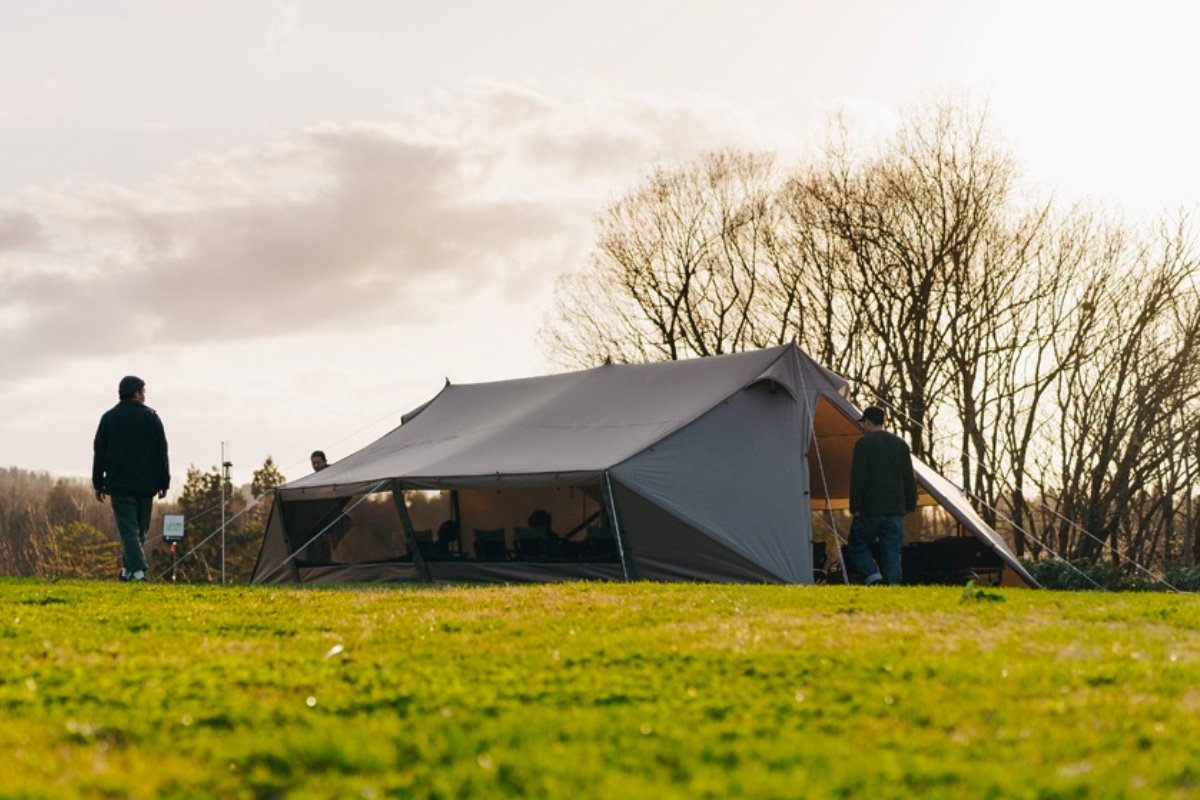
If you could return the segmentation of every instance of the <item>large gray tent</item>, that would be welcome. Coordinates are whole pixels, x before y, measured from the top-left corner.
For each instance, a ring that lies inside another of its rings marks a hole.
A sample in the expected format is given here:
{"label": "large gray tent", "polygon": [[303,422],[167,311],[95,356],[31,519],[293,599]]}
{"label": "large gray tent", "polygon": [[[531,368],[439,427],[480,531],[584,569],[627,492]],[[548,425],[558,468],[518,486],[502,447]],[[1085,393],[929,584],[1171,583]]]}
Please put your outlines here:
{"label": "large gray tent", "polygon": [[[800,583],[814,582],[814,524],[828,536],[847,500],[850,452],[859,434],[858,411],[846,398],[846,382],[790,345],[746,353],[646,365],[607,365],[578,372],[489,383],[448,386],[382,438],[324,470],[280,486],[253,576],[254,582],[475,581],[630,579]],[[1034,585],[1001,538],[978,517],[953,485],[914,459],[922,504],[941,506],[1004,578]],[[554,551],[523,549],[530,510],[548,511],[566,544]],[[457,537],[443,549],[433,547],[432,528],[449,520]]]}

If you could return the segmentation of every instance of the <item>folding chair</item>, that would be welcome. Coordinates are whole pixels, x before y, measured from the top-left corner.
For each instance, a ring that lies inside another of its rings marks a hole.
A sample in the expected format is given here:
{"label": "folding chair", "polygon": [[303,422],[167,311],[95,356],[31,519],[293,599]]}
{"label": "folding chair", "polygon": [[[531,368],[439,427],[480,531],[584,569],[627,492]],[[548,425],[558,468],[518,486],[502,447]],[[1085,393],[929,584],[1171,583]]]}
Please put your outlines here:
{"label": "folding chair", "polygon": [[543,528],[533,527],[514,527],[514,543],[516,554],[516,559],[520,561],[544,561],[548,558],[547,533]]}
{"label": "folding chair", "polygon": [[478,561],[509,561],[509,556],[506,543],[505,531],[502,527],[498,529],[475,529],[475,556]]}
{"label": "folding chair", "polygon": [[586,530],[586,541],[588,553],[590,558],[597,561],[619,561],[619,552],[613,530],[607,527],[593,526],[588,526]]}

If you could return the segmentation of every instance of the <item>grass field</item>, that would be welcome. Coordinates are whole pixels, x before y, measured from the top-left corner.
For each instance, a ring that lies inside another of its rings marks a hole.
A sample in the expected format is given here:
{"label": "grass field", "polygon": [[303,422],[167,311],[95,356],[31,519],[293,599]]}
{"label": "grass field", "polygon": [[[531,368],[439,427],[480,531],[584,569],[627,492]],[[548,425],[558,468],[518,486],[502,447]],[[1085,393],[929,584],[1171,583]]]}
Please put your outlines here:
{"label": "grass field", "polygon": [[1200,795],[1200,602],[1192,596],[991,591],[964,596],[964,589],[601,584],[483,588],[265,589],[0,580],[0,753],[0,797],[300,797],[779,798],[863,797],[1180,798]]}

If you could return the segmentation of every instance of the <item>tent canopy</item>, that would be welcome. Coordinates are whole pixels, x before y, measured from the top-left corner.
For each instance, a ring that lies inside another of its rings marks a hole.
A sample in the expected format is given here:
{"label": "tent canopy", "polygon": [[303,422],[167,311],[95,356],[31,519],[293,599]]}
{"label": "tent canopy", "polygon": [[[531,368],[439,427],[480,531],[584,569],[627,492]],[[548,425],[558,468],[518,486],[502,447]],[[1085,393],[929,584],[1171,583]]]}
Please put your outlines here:
{"label": "tent canopy", "polygon": [[[570,373],[488,383],[448,385],[433,399],[404,417],[401,425],[366,447],[321,471],[278,487],[281,512],[272,516],[254,579],[291,572],[292,579],[306,579],[299,568],[279,569],[296,559],[317,524],[349,502],[393,491],[429,490],[470,494],[472,508],[488,493],[576,488],[591,501],[590,520],[617,531],[625,577],[812,582],[812,509],[844,508],[850,453],[859,434],[858,411],[846,398],[847,382],[815,363],[793,344],[756,351],[665,363],[605,366]],[[941,505],[1031,583],[1007,548],[945,480],[921,464],[916,469],[923,503]],[[422,575],[434,572],[472,573],[462,562],[446,567],[424,564],[410,533],[396,534],[395,560],[412,559]],[[511,547],[517,516],[491,518],[507,528]],[[462,507],[455,493],[445,513],[458,520]],[[460,554],[466,562],[479,557],[469,543]],[[337,562],[319,565],[324,574],[336,575]]]}
{"label": "tent canopy", "polygon": [[768,382],[796,398],[804,382],[799,360],[785,357],[796,350],[789,345],[755,352],[666,363],[604,366],[572,373],[477,384],[447,385],[433,400],[405,417],[405,423],[370,445],[321,471],[284,485],[283,497],[327,495],[334,484],[346,495],[382,479],[400,478],[407,487],[438,488],[476,484],[483,478],[538,483],[546,481],[585,482],[650,447],[755,382]]}

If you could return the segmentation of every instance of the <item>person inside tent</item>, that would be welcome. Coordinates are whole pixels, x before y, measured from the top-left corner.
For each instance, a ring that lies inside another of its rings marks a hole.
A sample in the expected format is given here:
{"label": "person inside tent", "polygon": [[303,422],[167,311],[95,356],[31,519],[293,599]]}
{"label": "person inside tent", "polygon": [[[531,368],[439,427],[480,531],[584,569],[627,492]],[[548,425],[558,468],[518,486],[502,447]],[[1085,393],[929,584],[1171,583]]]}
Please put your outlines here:
{"label": "person inside tent", "polygon": [[432,551],[433,556],[439,558],[446,558],[461,550],[461,528],[458,522],[451,520],[445,520],[438,528]]}
{"label": "person inside tent", "polygon": [[552,527],[552,517],[548,511],[539,508],[532,512],[528,518],[527,524],[531,528],[542,530],[545,536],[546,553],[551,559],[570,560],[578,558],[581,553],[582,543],[561,535],[554,531]]}

